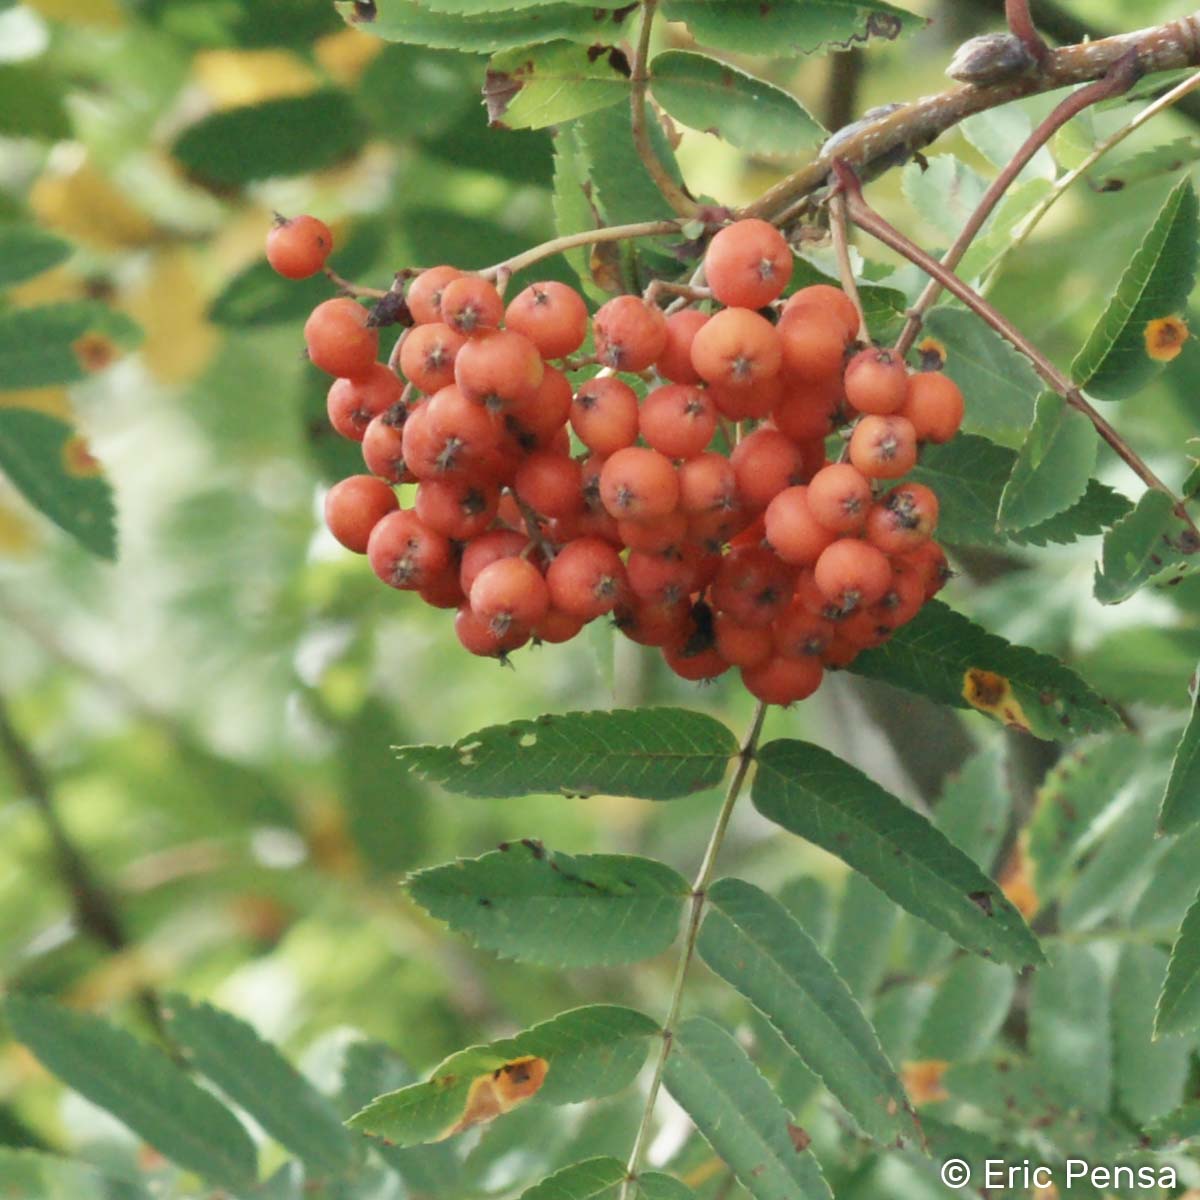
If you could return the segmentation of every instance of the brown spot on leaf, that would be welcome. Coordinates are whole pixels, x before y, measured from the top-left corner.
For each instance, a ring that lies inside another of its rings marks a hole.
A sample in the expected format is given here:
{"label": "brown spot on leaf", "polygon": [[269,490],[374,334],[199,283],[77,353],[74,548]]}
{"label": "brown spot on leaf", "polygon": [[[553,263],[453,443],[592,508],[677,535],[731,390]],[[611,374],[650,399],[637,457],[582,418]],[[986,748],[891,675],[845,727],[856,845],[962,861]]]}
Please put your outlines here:
{"label": "brown spot on leaf", "polygon": [[377,8],[375,0],[355,0],[353,7],[353,14],[350,19],[353,23],[373,22],[377,16]]}
{"label": "brown spot on leaf", "polygon": [[799,1153],[808,1149],[812,1141],[811,1137],[806,1130],[799,1126],[789,1122],[787,1128],[789,1136],[795,1149]]}
{"label": "brown spot on leaf", "polygon": [[901,1067],[901,1081],[913,1105],[919,1106],[948,1099],[948,1093],[943,1084],[943,1078],[949,1064],[944,1060],[931,1059],[904,1063]]}
{"label": "brown spot on leaf", "polygon": [[900,18],[893,14],[882,12],[873,12],[868,17],[866,25],[866,32],[868,37],[876,37],[894,41],[902,31],[902,22]]}
{"label": "brown spot on leaf", "polygon": [[627,56],[623,50],[615,46],[609,51],[608,61],[613,70],[627,79],[631,78],[632,70]]}
{"label": "brown spot on leaf", "polygon": [[[544,1058],[529,1055],[515,1059],[472,1081],[462,1117],[441,1136],[448,1137],[463,1131],[475,1125],[486,1123],[516,1107],[540,1091],[550,1065]],[[453,1083],[453,1076],[444,1077]],[[436,1082],[440,1085],[445,1081],[440,1079]]]}
{"label": "brown spot on leaf", "polygon": [[118,349],[113,341],[101,333],[90,331],[82,335],[72,343],[72,350],[81,367],[88,372],[96,372],[110,365],[119,355]]}
{"label": "brown spot on leaf", "polygon": [[1032,920],[1040,908],[1040,901],[1035,888],[1031,862],[1028,852],[1026,839],[1022,837],[1016,843],[997,877],[1002,893],[1027,921]]}
{"label": "brown spot on leaf", "polygon": [[1180,354],[1190,334],[1187,324],[1180,317],[1170,316],[1150,321],[1145,328],[1145,342],[1147,355],[1156,362],[1171,362]]}
{"label": "brown spot on leaf", "polygon": [[976,891],[968,894],[968,899],[973,903],[989,918],[994,915],[994,907],[992,894],[987,891]]}
{"label": "brown spot on leaf", "polygon": [[72,477],[81,478],[95,477],[101,474],[102,467],[99,461],[92,455],[85,439],[80,436],[73,436],[64,443],[62,450],[62,464],[65,472]]}
{"label": "brown spot on leaf", "polygon": [[1019,702],[1014,696],[1011,683],[1007,678],[997,673],[977,668],[969,668],[964,676],[963,697],[973,707],[999,720],[1008,726],[1030,732],[1030,725]]}
{"label": "brown spot on leaf", "polygon": [[[511,74],[507,72],[488,69],[485,75],[485,81],[482,91],[488,115],[489,125],[493,127],[504,127],[503,117],[511,103],[524,85],[520,77],[521,69]],[[532,70],[532,63],[526,63],[524,70]]]}

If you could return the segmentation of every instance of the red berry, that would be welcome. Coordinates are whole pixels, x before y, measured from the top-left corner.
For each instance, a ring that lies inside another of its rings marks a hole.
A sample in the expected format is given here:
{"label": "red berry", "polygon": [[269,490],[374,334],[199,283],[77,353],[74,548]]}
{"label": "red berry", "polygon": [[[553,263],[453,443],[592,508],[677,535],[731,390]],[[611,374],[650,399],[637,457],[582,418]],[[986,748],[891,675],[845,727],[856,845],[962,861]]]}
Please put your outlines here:
{"label": "red berry", "polygon": [[677,510],[664,516],[645,521],[623,520],[618,522],[618,533],[623,544],[632,550],[653,554],[660,554],[681,549],[688,534],[688,517],[681,511]]}
{"label": "red berry", "polygon": [[546,577],[552,605],[555,609],[587,621],[610,612],[627,593],[627,580],[625,568],[615,549],[607,542],[595,537],[581,537],[565,545],[549,566]]}
{"label": "red berry", "polygon": [[779,297],[790,279],[793,267],[792,254],[786,240],[776,227],[760,219],[743,219],[723,228],[713,238],[706,252],[704,262],[707,281],[717,299],[724,305],[757,309],[770,304]]}
{"label": "red berry", "polygon": [[711,441],[716,429],[716,412],[711,398],[705,391],[690,385],[670,384],[650,391],[640,409],[640,432],[645,441],[654,449],[670,458],[687,459],[700,454]]}
{"label": "red berry", "polygon": [[726,514],[733,512],[739,508],[735,470],[730,460],[715,452],[706,452],[686,461],[680,465],[677,475],[679,487],[679,504],[682,511],[690,515],[697,515],[715,512]]}
{"label": "red berry", "polygon": [[904,555],[902,561],[918,571],[924,585],[926,599],[930,599],[938,593],[952,577],[953,573],[948,565],[944,551],[941,546],[931,540]]}
{"label": "red berry", "polygon": [[936,530],[939,514],[939,501],[931,489],[919,483],[907,483],[899,486],[888,492],[869,514],[866,527],[868,540],[886,554],[901,554],[915,549],[928,540]]}
{"label": "red berry", "polygon": [[460,585],[457,566],[451,563],[447,568],[418,590],[418,594],[424,602],[432,607],[443,609],[456,609],[466,601]]}
{"label": "red berry", "polygon": [[478,616],[468,605],[464,604],[457,611],[454,624],[455,633],[460,643],[468,652],[481,657],[494,657],[503,660],[507,654],[519,648],[530,639],[529,630],[514,626],[502,634],[497,633],[488,621]]}
{"label": "red berry", "polygon": [[456,267],[441,265],[426,270],[416,277],[409,286],[406,296],[406,301],[414,319],[419,324],[442,322],[440,306],[443,291],[449,283],[462,277],[464,273]]}
{"label": "red berry", "polygon": [[912,423],[919,441],[942,443],[948,441],[958,432],[963,420],[965,408],[963,394],[953,380],[939,372],[914,373],[908,378],[906,398],[900,413]]}
{"label": "red berry", "polygon": [[657,361],[656,368],[660,376],[674,383],[695,384],[701,381],[692,363],[691,350],[695,337],[699,331],[710,319],[708,315],[694,308],[684,308],[666,317],[667,337],[665,347]]}
{"label": "red berry", "polygon": [[561,644],[569,641],[579,634],[585,623],[582,619],[550,608],[544,617],[533,625],[533,636],[539,642],[551,644]]}
{"label": "red berry", "polygon": [[908,382],[907,369],[902,359],[889,350],[871,347],[861,351],[850,360],[844,373],[844,388],[847,401],[860,413],[879,414],[885,415],[897,412],[905,402]]}
{"label": "red berry", "polygon": [[776,375],[758,381],[747,387],[739,387],[721,384],[709,384],[707,388],[719,413],[730,420],[736,421],[761,419],[769,415],[780,402],[784,392],[781,376]]}
{"label": "red berry", "polygon": [[879,623],[894,629],[906,624],[918,614],[926,599],[924,574],[916,567],[900,559],[893,559],[893,581],[887,593],[870,611]]}
{"label": "red berry", "polygon": [[466,541],[486,531],[495,519],[499,497],[498,489],[492,484],[460,479],[426,479],[418,486],[414,507],[416,514],[427,527],[453,540]]}
{"label": "red berry", "polygon": [[433,582],[451,564],[450,540],[430,529],[410,509],[388,513],[373,529],[367,547],[367,553],[373,570],[382,581],[395,588],[406,590],[416,590]]}
{"label": "red berry", "polygon": [[785,488],[801,483],[805,477],[803,454],[797,446],[777,430],[762,428],[745,438],[733,449],[730,459],[736,475],[738,494],[744,504],[751,509],[763,509]]}
{"label": "red berry", "polygon": [[476,577],[489,564],[502,558],[520,556],[529,545],[529,539],[523,531],[498,529],[480,535],[469,541],[463,551],[459,569],[459,577],[461,589],[465,595],[469,595]]}
{"label": "red berry", "polygon": [[773,623],[772,628],[775,652],[784,658],[820,657],[832,642],[835,632],[835,626],[831,620],[810,613],[804,605],[793,602]]}
{"label": "red berry", "polygon": [[662,648],[662,655],[669,669],[681,678],[691,682],[700,682],[716,678],[729,669],[730,664],[724,660],[715,648],[703,649],[692,649],[686,644],[682,646],[674,645],[667,645]]}
{"label": "red berry", "polygon": [[771,629],[762,627],[752,628],[740,625],[727,614],[718,612],[714,619],[714,631],[715,647],[723,659],[733,666],[744,668],[761,665],[774,654]]}
{"label": "red berry", "polygon": [[372,419],[383,413],[399,400],[404,387],[394,372],[384,364],[373,363],[369,372],[357,379],[336,379],[327,393],[327,411],[331,424],[343,437],[361,442]]}
{"label": "red berry", "polygon": [[772,420],[776,427],[793,441],[810,441],[827,437],[836,427],[843,398],[840,381],[834,378],[824,383],[789,385],[784,388],[780,399],[772,410]]}
{"label": "red berry", "polygon": [[500,637],[514,628],[529,630],[549,611],[549,593],[542,574],[525,558],[509,557],[496,560],[480,571],[473,582],[469,595],[470,608]]}
{"label": "red berry", "polygon": [[691,620],[689,600],[681,600],[667,604],[653,604],[632,597],[623,602],[614,615],[618,629],[629,639],[640,645],[658,647],[682,643],[686,639]]}
{"label": "red berry", "polygon": [[[572,402],[572,386],[565,374],[551,366],[545,365],[542,382],[531,401],[515,404],[507,415],[507,422],[522,443],[531,438],[540,448],[546,448],[551,439],[563,431],[570,415]],[[569,438],[565,452],[569,451]]]}
{"label": "red berry", "polygon": [[616,451],[605,461],[600,478],[600,495],[605,508],[613,518],[647,520],[668,514],[677,506],[679,495],[678,477],[669,459],[655,450],[631,446]]}
{"label": "red berry", "polygon": [[808,487],[807,502],[813,517],[825,528],[837,534],[860,533],[864,528],[873,500],[870,483],[851,463],[836,463],[824,467],[814,475]]}
{"label": "red berry", "polygon": [[637,373],[653,365],[666,347],[666,318],[659,308],[635,296],[623,295],[606,302],[596,313],[592,324],[597,358],[603,365],[622,371]]}
{"label": "red berry", "polygon": [[583,299],[575,289],[561,282],[548,281],[533,284],[523,290],[509,303],[505,316],[506,327],[524,335],[534,344],[544,359],[556,359],[575,353],[586,338],[588,313]]}
{"label": "red berry", "polygon": [[699,552],[693,550],[686,554],[673,553],[653,554],[632,550],[625,565],[630,588],[640,600],[650,603],[670,603],[687,598],[697,586]]}
{"label": "red berry", "polygon": [[886,479],[897,478],[908,473],[916,463],[917,445],[915,429],[907,419],[897,416],[867,415],[860,420],[852,433],[849,445],[850,462],[868,479]]}
{"label": "red berry", "polygon": [[371,420],[365,432],[362,445],[364,462],[371,473],[392,483],[413,482],[416,477],[407,470],[403,454],[403,428],[410,410],[398,404]]}
{"label": "red berry", "polygon": [[768,626],[786,607],[793,593],[793,572],[774,553],[764,548],[749,546],[734,549],[724,556],[711,589],[711,598],[714,608],[728,615],[739,624],[753,628]]}
{"label": "red berry", "polygon": [[504,317],[504,303],[495,286],[490,282],[474,275],[464,275],[447,283],[441,294],[440,309],[443,321],[462,335],[470,337],[498,328]]}
{"label": "red berry", "polygon": [[584,383],[579,389],[572,402],[570,418],[571,425],[580,441],[591,450],[606,457],[621,449],[632,445],[638,436],[639,412],[637,395],[628,384],[612,376],[600,376]]}
{"label": "red berry", "polygon": [[696,335],[692,345],[692,364],[701,378],[713,385],[735,388],[750,388],[778,375],[783,360],[779,334],[773,325],[759,314],[746,308],[727,308],[713,316]]}
{"label": "red berry", "polygon": [[839,288],[828,284],[816,284],[800,289],[788,298],[781,312],[780,322],[804,319],[815,315],[819,318],[832,318],[842,325],[847,343],[858,336],[860,321],[858,311],[849,296]]}
{"label": "red berry", "polygon": [[467,399],[495,413],[517,410],[535,398],[544,378],[544,364],[534,345],[521,334],[505,330],[487,332],[469,339],[459,352],[455,362],[455,381]]}
{"label": "red berry", "polygon": [[530,454],[517,470],[514,480],[515,489],[519,497],[536,512],[545,517],[558,518],[571,516],[583,507],[582,471],[579,463],[566,455],[547,451]]}
{"label": "red berry", "polygon": [[266,257],[273,269],[283,277],[294,280],[308,278],[321,270],[333,248],[333,238],[328,226],[317,218],[307,215],[302,215],[294,218],[277,221],[269,231],[266,240]]}
{"label": "red berry", "polygon": [[821,553],[814,568],[814,575],[817,586],[827,599],[844,615],[875,605],[886,594],[891,584],[893,572],[887,557],[875,547],[855,538],[843,538],[834,542]]}
{"label": "red berry", "polygon": [[322,302],[311,312],[303,328],[309,357],[315,366],[331,375],[347,378],[358,378],[369,374],[378,356],[378,330],[368,326],[369,312],[349,297],[338,297]]}
{"label": "red berry", "polygon": [[420,391],[430,395],[454,382],[454,366],[457,355],[466,339],[461,333],[442,322],[414,326],[405,335],[401,346],[399,363],[402,373]]}
{"label": "red berry", "polygon": [[765,515],[766,539],[782,560],[797,566],[813,566],[826,548],[836,540],[836,534],[818,521],[810,506],[808,486],[795,486],[782,491],[770,502]]}
{"label": "red berry", "polygon": [[462,475],[477,470],[498,446],[499,428],[487,411],[470,402],[455,385],[442,389],[411,415],[406,423],[404,437],[404,456],[408,468],[420,479],[451,475]]}
{"label": "red berry", "polygon": [[757,699],[767,704],[786,706],[810,697],[820,686],[823,675],[821,659],[813,657],[789,658],[777,656],[756,667],[743,669],[741,675],[744,686]]}
{"label": "red berry", "polygon": [[347,477],[330,488],[325,499],[325,519],[330,532],[342,545],[356,553],[366,553],[370,535],[377,524],[389,513],[398,508],[398,501],[390,486],[380,480],[367,475]]}
{"label": "red berry", "polygon": [[850,341],[843,322],[835,316],[806,311],[794,319],[781,322],[777,329],[782,351],[783,368],[795,381],[809,383],[827,381],[842,374],[846,349]]}

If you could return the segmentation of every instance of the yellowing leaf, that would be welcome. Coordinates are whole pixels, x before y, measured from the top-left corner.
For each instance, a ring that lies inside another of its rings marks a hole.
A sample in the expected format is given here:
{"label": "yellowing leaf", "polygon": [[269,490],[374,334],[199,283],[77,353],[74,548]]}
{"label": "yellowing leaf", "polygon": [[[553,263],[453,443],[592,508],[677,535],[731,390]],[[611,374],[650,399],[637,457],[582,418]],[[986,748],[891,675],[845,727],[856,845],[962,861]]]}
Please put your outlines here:
{"label": "yellowing leaf", "polygon": [[945,1061],[933,1059],[902,1063],[900,1072],[901,1080],[908,1095],[915,1107],[948,1099],[948,1093],[943,1084],[943,1078],[949,1064]]}
{"label": "yellowing leaf", "polygon": [[142,326],[145,339],[142,348],[143,359],[156,378],[167,383],[183,382],[196,377],[210,360],[219,342],[219,333],[206,317],[207,297],[200,283],[191,250],[175,247],[157,253],[148,277],[138,289],[129,295],[123,307]]}
{"label": "yellowing leaf", "polygon": [[44,174],[34,184],[29,197],[31,210],[41,225],[60,232],[73,239],[86,242],[104,249],[120,249],[141,246],[155,240],[157,233],[154,223],[88,161],[63,174]]}
{"label": "yellowing leaf", "polygon": [[38,538],[33,525],[22,513],[0,501],[0,556],[11,557],[22,557],[28,555],[38,543]]}
{"label": "yellowing leaf", "polygon": [[444,1132],[443,1138],[447,1138],[479,1124],[487,1123],[510,1111],[537,1093],[545,1080],[549,1065],[545,1059],[537,1056],[522,1056],[472,1080],[462,1118]]}
{"label": "yellowing leaf", "polygon": [[25,0],[27,6],[49,19],[80,24],[117,28],[125,23],[125,14],[119,0]]}
{"label": "yellowing leaf", "polygon": [[296,55],[283,49],[242,50],[217,49],[198,53],[193,61],[193,74],[196,81],[209,95],[218,110],[253,104],[268,100],[303,95],[315,90],[319,82],[316,72]]}
{"label": "yellowing leaf", "polygon": [[1157,362],[1168,363],[1178,357],[1190,335],[1186,322],[1177,316],[1170,316],[1150,321],[1146,326],[1144,337],[1148,356]]}
{"label": "yellowing leaf", "polygon": [[59,418],[73,424],[75,420],[67,390],[60,387],[43,388],[5,391],[0,389],[0,408],[26,408]]}
{"label": "yellowing leaf", "polygon": [[969,668],[964,676],[963,696],[971,706],[1009,726],[1029,732],[1030,726],[1020,703],[1016,698],[1010,681],[1004,676],[997,673],[976,668]]}
{"label": "yellowing leaf", "polygon": [[1036,890],[1026,836],[1023,835],[1017,842],[997,879],[1005,896],[1027,921],[1031,921],[1038,911],[1041,903]]}
{"label": "yellowing leaf", "polygon": [[6,297],[15,306],[29,306],[87,298],[85,282],[76,270],[67,266],[60,266],[7,290]]}
{"label": "yellowing leaf", "polygon": [[348,26],[342,31],[327,35],[316,42],[314,52],[316,60],[329,76],[344,86],[352,86],[357,83],[364,70],[384,48],[384,41]]}

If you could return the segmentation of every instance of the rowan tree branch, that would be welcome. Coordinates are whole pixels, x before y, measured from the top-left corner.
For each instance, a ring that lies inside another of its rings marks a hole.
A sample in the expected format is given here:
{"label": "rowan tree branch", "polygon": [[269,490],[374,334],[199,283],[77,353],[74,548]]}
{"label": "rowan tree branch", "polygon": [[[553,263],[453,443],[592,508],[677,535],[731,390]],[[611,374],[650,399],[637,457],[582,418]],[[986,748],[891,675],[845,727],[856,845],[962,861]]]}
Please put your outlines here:
{"label": "rowan tree branch", "polygon": [[1076,385],[1036,346],[1004,316],[957,276],[919,247],[872,209],[863,196],[860,183],[850,166],[838,158],[833,167],[837,188],[845,195],[848,216],[852,222],[932,277],[1027,358],[1041,378],[1070,405],[1087,417],[1102,438],[1148,487],[1161,491],[1170,497],[1180,518],[1200,538],[1200,534],[1182,502],[1125,440],[1122,436],[1091,404]]}
{"label": "rowan tree branch", "polygon": [[1143,73],[1200,65],[1200,11],[1162,25],[1097,41],[1063,47],[1050,52],[1043,68],[988,86],[964,85],[909,103],[879,116],[837,139],[837,144],[763,194],[738,214],[776,220],[808,197],[825,188],[836,156],[854,167],[860,178],[867,178],[903,161],[969,116],[1033,95],[1094,81],[1106,75],[1118,61],[1134,51]]}
{"label": "rowan tree branch", "polygon": [[1022,41],[1036,62],[1044,66],[1050,55],[1050,49],[1035,26],[1029,10],[1029,0],[1005,0],[1005,15],[1010,31]]}

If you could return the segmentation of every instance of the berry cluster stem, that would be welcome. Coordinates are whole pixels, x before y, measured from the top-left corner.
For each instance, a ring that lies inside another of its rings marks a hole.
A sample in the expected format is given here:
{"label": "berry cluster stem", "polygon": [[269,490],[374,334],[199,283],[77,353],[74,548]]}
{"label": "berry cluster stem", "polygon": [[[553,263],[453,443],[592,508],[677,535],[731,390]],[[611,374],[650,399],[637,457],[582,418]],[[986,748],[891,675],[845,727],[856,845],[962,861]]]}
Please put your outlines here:
{"label": "berry cluster stem", "polygon": [[602,227],[561,236],[535,246],[510,258],[478,272],[484,278],[493,279],[501,277],[505,272],[511,275],[564,251],[603,242],[621,241],[643,237],[664,236],[678,233],[683,222],[679,220],[662,219],[657,220]]}
{"label": "berry cluster stem", "polygon": [[326,266],[321,269],[325,275],[336,285],[340,292],[351,297],[381,300],[389,294],[386,290],[355,284],[342,276],[331,267]]}
{"label": "berry cluster stem", "polygon": [[638,1193],[638,1175],[648,1143],[654,1112],[680,1013],[687,976],[694,956],[709,887],[731,818],[756,755],[767,706],[760,701],[755,708],[750,726],[740,748],[735,769],[728,786],[704,855],[692,886],[690,911],[682,949],[678,961],[667,1014],[662,1030],[662,1040],[640,1122],[628,1161],[626,1177],[622,1184],[619,1200],[634,1200]]}
{"label": "berry cluster stem", "polygon": [[1114,427],[1099,413],[1078,388],[1050,359],[1004,316],[961,279],[904,235],[870,207],[863,196],[859,181],[851,168],[840,159],[833,164],[838,188],[845,195],[849,217],[855,224],[929,275],[1026,357],[1043,380],[1069,404],[1088,418],[1101,437],[1145,484],[1170,496],[1178,514],[1196,534],[1200,534],[1182,502],[1145,462]]}
{"label": "berry cluster stem", "polygon": [[[989,187],[942,259],[942,265],[949,271],[955,270],[995,209],[1025,167],[1058,130],[1089,106],[1127,91],[1141,74],[1136,50],[1131,50],[1110,69],[1102,79],[1073,93],[1065,99],[1037,126]],[[896,345],[896,352],[903,356],[910,350],[922,326],[924,317],[942,292],[942,284],[935,278],[931,278],[912,309]]]}
{"label": "berry cluster stem", "polygon": [[839,269],[840,281],[846,294],[852,301],[859,317],[858,339],[866,345],[871,345],[871,339],[853,268],[850,252],[845,198],[839,193],[831,197],[829,208],[831,232]]}

